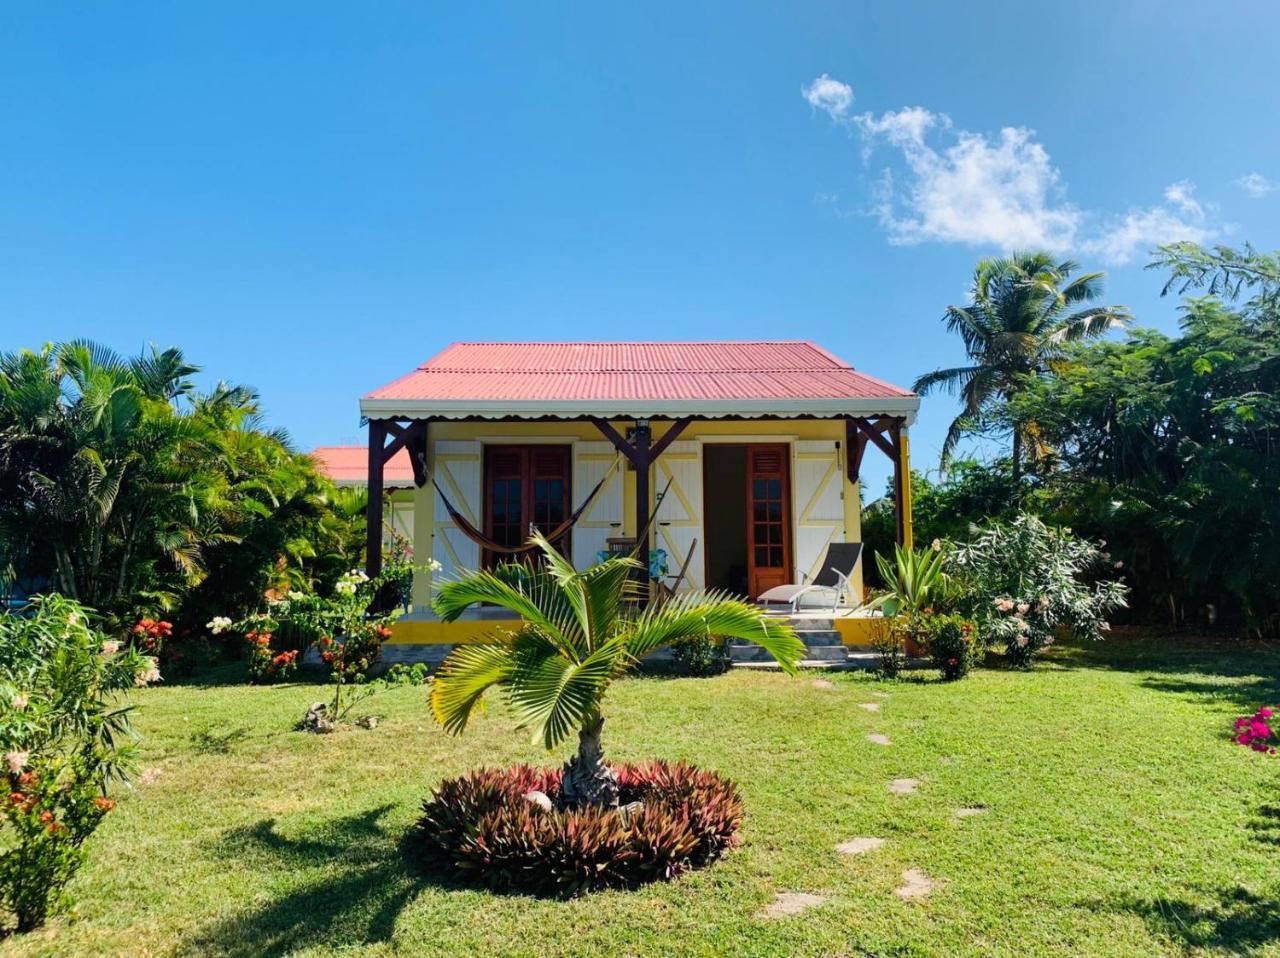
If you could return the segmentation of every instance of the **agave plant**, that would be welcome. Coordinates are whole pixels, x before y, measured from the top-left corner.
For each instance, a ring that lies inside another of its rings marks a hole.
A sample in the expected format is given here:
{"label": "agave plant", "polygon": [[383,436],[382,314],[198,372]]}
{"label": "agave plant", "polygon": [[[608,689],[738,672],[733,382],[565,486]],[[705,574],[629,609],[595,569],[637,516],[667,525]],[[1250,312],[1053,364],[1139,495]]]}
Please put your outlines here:
{"label": "agave plant", "polygon": [[461,734],[489,687],[499,686],[534,739],[552,751],[576,730],[579,750],[564,768],[560,798],[568,805],[617,805],[619,782],[604,760],[601,740],[604,696],[613,682],[653,651],[690,638],[718,637],[751,640],[767,650],[792,675],[806,648],[788,625],[766,617],[759,609],[719,593],[682,594],[665,603],[637,611],[626,601],[632,592],[631,577],[640,564],[628,558],[613,558],[578,572],[542,535],[534,534],[542,559],[538,565],[512,563],[468,574],[441,587],[433,606],[444,621],[454,621],[472,604],[489,603],[518,614],[521,624],[509,631],[496,631],[481,643],[457,646],[440,667],[429,699],[434,716],[449,732]]}
{"label": "agave plant", "polygon": [[916,615],[943,595],[948,584],[944,569],[944,555],[940,548],[915,551],[896,544],[894,560],[891,564],[883,555],[876,554],[877,567],[888,591],[870,603],[871,608],[882,607],[886,615]]}

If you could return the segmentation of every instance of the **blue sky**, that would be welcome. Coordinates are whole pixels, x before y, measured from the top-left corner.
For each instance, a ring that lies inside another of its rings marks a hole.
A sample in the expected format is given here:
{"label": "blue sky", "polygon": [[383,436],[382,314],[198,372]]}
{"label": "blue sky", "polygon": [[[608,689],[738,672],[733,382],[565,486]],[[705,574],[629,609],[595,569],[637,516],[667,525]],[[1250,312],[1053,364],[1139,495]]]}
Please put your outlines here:
{"label": "blue sky", "polygon": [[[320,3],[293,4],[7,4],[0,15],[0,350],[86,335],[131,353],[149,343],[181,345],[208,375],[257,386],[273,422],[287,426],[301,446],[360,439],[356,398],[457,339],[812,338],[871,373],[902,383],[962,355],[938,324],[944,305],[961,300],[975,259],[1006,248],[1041,243],[1109,272],[1108,300],[1132,305],[1142,324],[1173,329],[1177,303],[1157,298],[1161,280],[1141,268],[1153,243],[1179,237],[1280,247],[1280,85],[1274,77],[1280,6],[1236,1],[1216,8],[1159,2],[1047,4],[677,4],[512,6]],[[946,397],[927,400],[914,438],[918,462],[931,461],[954,406]]]}

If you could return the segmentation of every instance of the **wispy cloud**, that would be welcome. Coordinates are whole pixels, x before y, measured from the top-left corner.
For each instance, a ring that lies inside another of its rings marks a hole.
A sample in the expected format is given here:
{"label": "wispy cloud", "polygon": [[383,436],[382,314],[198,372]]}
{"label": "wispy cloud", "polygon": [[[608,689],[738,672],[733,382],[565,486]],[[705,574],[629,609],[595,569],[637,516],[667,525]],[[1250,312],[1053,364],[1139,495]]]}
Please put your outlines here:
{"label": "wispy cloud", "polygon": [[825,73],[802,88],[802,94],[812,107],[823,110],[834,120],[841,120],[847,115],[854,102],[854,94],[851,86],[833,78]]}
{"label": "wispy cloud", "polygon": [[1278,184],[1257,172],[1251,172],[1237,179],[1236,184],[1248,195],[1255,198],[1263,197],[1277,189]]}
{"label": "wispy cloud", "polygon": [[[991,136],[956,128],[948,116],[917,106],[879,114],[851,114],[853,94],[850,86],[825,74],[803,89],[806,99],[837,122],[862,134],[864,159],[869,160],[877,150],[888,149],[894,158],[881,172],[872,193],[872,209],[893,244],[945,242],[1003,249],[1043,248],[1055,252],[1092,252],[1114,263],[1125,263],[1158,244],[1181,240],[1203,241],[1218,234],[1206,221],[1209,208],[1195,197],[1196,185],[1186,180],[1169,185],[1164,192],[1165,202],[1117,216],[1081,209],[1068,198],[1062,175],[1032,129],[1008,126]],[[840,98],[836,90],[847,90],[847,99]]]}

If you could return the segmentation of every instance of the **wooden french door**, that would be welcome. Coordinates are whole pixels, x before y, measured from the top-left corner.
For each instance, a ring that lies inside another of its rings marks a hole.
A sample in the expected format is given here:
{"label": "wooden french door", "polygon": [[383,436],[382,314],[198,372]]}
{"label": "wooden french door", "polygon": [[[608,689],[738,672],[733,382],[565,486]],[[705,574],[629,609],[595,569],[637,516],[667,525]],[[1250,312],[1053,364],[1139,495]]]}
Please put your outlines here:
{"label": "wooden french door", "polygon": [[752,599],[773,587],[791,582],[791,534],[789,501],[788,446],[771,444],[747,446],[748,587]]}
{"label": "wooden french door", "polygon": [[[487,445],[484,456],[484,529],[486,536],[505,546],[517,547],[526,543],[533,525],[548,534],[567,518],[571,511],[570,447],[557,445]],[[486,568],[513,557],[485,549],[482,561]],[[554,543],[563,553],[569,549],[569,532]]]}

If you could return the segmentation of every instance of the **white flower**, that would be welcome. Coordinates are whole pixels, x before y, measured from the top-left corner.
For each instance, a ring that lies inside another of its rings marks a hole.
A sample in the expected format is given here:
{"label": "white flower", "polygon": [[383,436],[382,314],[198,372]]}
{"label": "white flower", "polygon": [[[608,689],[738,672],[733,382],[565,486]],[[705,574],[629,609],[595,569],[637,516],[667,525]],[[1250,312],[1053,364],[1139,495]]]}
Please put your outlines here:
{"label": "white flower", "polygon": [[432,557],[426,564],[427,569],[432,573],[437,573],[443,570],[443,564],[438,560]]}
{"label": "white flower", "polygon": [[142,687],[154,682],[161,682],[161,676],[158,664],[158,659],[154,657],[144,657],[148,665],[135,676],[135,686]]}
{"label": "white flower", "polygon": [[232,626],[232,622],[230,618],[225,616],[216,616],[208,622],[206,626],[212,634],[217,635],[230,630]]}
{"label": "white flower", "polygon": [[112,655],[117,653],[120,648],[120,642],[113,640],[107,640],[102,643],[101,649],[102,655]]}
{"label": "white flower", "polygon": [[29,701],[27,693],[21,692],[14,695],[12,702],[14,708],[18,710],[25,709]]}
{"label": "white flower", "polygon": [[335,591],[344,594],[351,595],[356,592],[356,586],[354,582],[342,580],[335,584]]}
{"label": "white flower", "polygon": [[931,550],[934,552],[940,552],[942,548],[942,544],[939,538],[935,538],[931,544]]}
{"label": "white flower", "polygon": [[5,760],[7,763],[11,774],[19,774],[27,764],[29,759],[29,753],[25,751],[11,751],[5,754]]}
{"label": "white flower", "polygon": [[1113,568],[1117,570],[1122,569],[1124,565],[1123,561],[1118,560],[1113,564]]}

